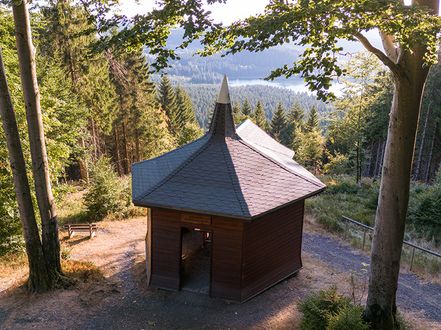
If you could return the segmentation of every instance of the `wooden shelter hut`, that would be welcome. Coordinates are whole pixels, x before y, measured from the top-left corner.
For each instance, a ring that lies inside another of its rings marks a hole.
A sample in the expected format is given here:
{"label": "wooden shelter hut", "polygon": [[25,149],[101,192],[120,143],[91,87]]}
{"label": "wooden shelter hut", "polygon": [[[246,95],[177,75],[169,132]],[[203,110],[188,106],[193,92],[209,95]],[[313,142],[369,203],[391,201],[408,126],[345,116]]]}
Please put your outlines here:
{"label": "wooden shelter hut", "polygon": [[293,160],[294,152],[277,142],[248,119],[236,128],[233,119],[227,82],[224,77],[209,131],[201,138],[156,158],[134,164],[132,170],[133,204],[148,208],[148,226],[146,238],[146,261],[149,286],[174,290],[186,289],[208,293],[212,296],[241,301],[247,300],[300,270],[302,266],[301,253],[304,206],[304,200],[324,190],[325,185],[309,172]]}

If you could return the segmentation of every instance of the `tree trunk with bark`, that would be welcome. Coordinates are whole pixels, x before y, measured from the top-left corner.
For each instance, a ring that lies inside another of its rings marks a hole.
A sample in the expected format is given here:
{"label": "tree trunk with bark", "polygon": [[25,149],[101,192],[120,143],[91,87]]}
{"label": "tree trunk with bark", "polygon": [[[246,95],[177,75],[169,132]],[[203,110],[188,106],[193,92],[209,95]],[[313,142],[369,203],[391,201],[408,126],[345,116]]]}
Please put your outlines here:
{"label": "tree trunk with bark", "polygon": [[430,181],[431,171],[430,171],[433,159],[434,147],[438,129],[438,123],[436,123],[435,126],[435,128],[432,140],[428,159],[426,167],[425,176],[425,181],[428,182]]}
{"label": "tree trunk with bark", "polygon": [[19,2],[13,2],[12,8],[15,26],[16,41],[22,85],[25,102],[26,115],[32,160],[32,166],[34,178],[37,201],[40,213],[42,225],[42,236],[43,250],[46,262],[47,268],[51,276],[52,281],[51,286],[54,286],[61,273],[60,252],[60,245],[58,235],[58,228],[56,210],[54,199],[52,194],[48,163],[41,110],[40,105],[40,96],[38,86],[36,73],[35,52],[32,42],[32,39],[29,14],[26,0]]}
{"label": "tree trunk with bark", "polygon": [[31,291],[39,292],[43,292],[48,290],[50,286],[50,279],[47,270],[43,250],[41,243],[33,206],[32,200],[20,138],[14,110],[8,88],[3,62],[1,47],[0,49],[0,115],[7,144],[8,154],[10,164],[13,176],[14,185],[25,242],[25,246],[29,265],[29,275],[28,286]]}
{"label": "tree trunk with bark", "polygon": [[431,109],[431,101],[429,101],[428,109],[427,110],[425,114],[424,126],[423,129],[421,137],[420,145],[418,150],[418,154],[415,171],[414,172],[414,179],[416,180],[420,180],[421,178],[421,172],[422,162],[425,144],[426,136],[428,121],[430,117]]}
{"label": "tree trunk with bark", "polygon": [[120,150],[120,145],[119,140],[118,129],[117,125],[115,125],[114,130],[115,149],[115,159],[117,171],[119,176],[121,176],[123,175],[123,171],[121,167]]}
{"label": "tree trunk with bark", "polygon": [[394,92],[386,146],[382,171],[382,175],[371,254],[371,267],[369,281],[369,290],[366,309],[366,316],[372,322],[375,329],[393,329],[395,325],[396,305],[396,295],[400,264],[400,260],[405,227],[405,222],[408,206],[411,171],[420,106],[424,85],[429,70],[423,64],[424,49],[418,48],[413,50],[413,54],[406,52],[402,55],[394,81]]}

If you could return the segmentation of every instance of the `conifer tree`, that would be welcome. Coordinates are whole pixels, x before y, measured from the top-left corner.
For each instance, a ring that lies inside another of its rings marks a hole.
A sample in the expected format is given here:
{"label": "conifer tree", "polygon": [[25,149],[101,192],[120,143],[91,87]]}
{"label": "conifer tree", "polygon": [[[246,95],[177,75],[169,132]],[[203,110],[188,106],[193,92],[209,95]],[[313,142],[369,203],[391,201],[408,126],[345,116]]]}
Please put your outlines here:
{"label": "conifer tree", "polygon": [[257,125],[264,130],[267,130],[268,128],[268,122],[266,118],[264,109],[262,103],[259,101],[258,101],[253,115],[255,124]]}
{"label": "conifer tree", "polygon": [[178,145],[182,145],[190,142],[194,140],[200,136],[202,132],[197,122],[192,101],[186,91],[180,87],[176,87],[176,98],[178,110],[177,119],[180,129],[178,140]]}
{"label": "conifer tree", "polygon": [[287,123],[286,118],[285,111],[281,103],[279,103],[271,121],[271,134],[276,141],[281,142],[283,137],[283,132],[285,131]]}
{"label": "conifer tree", "polygon": [[311,131],[316,128],[319,128],[319,122],[317,110],[316,106],[313,106],[310,111],[308,117],[305,127],[305,130],[310,131]]}
{"label": "conifer tree", "polygon": [[283,135],[284,139],[282,143],[296,152],[298,148],[299,144],[299,131],[303,130],[303,124],[304,110],[297,101],[291,108],[287,115],[287,124],[286,129]]}
{"label": "conifer tree", "polygon": [[298,127],[302,127],[303,126],[304,114],[304,110],[298,102],[295,102],[289,111],[287,115],[287,119],[289,123],[295,123]]}
{"label": "conifer tree", "polygon": [[235,124],[238,125],[243,121],[243,115],[240,106],[238,104],[234,104],[232,108],[233,116]]}
{"label": "conifer tree", "polygon": [[157,95],[157,99],[165,114],[168,118],[168,125],[170,133],[174,136],[177,137],[181,128],[179,123],[178,114],[178,108],[177,104],[176,95],[171,83],[169,79],[166,75],[163,75],[160,83],[158,87]]}
{"label": "conifer tree", "polygon": [[180,126],[184,126],[186,122],[187,123],[196,123],[196,119],[193,105],[191,100],[189,96],[185,90],[181,87],[177,87],[175,92],[176,96],[176,100],[178,111],[177,116],[177,120]]}
{"label": "conifer tree", "polygon": [[248,99],[245,99],[242,105],[242,111],[241,111],[244,118],[242,119],[244,120],[248,118],[251,118],[252,113],[252,109],[249,103]]}

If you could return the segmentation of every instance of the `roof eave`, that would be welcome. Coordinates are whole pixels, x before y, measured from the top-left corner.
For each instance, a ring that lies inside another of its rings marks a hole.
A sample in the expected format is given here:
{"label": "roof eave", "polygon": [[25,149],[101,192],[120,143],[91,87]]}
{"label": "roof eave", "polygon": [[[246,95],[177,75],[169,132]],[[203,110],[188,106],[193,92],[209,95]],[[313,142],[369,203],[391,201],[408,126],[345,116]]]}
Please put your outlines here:
{"label": "roof eave", "polygon": [[296,199],[271,209],[258,214],[251,217],[249,220],[254,220],[262,217],[277,210],[281,209],[285,207],[296,203],[300,201],[314,196],[317,195],[322,192],[328,187],[325,186],[320,189],[312,192],[306,195],[300,197]]}
{"label": "roof eave", "polygon": [[326,189],[326,185],[320,189],[312,192],[308,194],[286,203],[253,216],[243,216],[233,214],[218,212],[213,212],[195,209],[187,208],[182,208],[171,205],[160,204],[156,203],[145,202],[133,200],[133,205],[140,207],[146,207],[151,208],[153,207],[169,209],[179,211],[194,213],[226,217],[251,221],[266,215],[270,213],[300,201],[314,196],[320,193]]}
{"label": "roof eave", "polygon": [[179,211],[202,214],[219,216],[231,218],[247,220],[251,220],[251,216],[243,216],[233,214],[218,212],[214,212],[195,209],[187,208],[182,208],[171,205],[160,204],[156,203],[145,202],[133,200],[133,204],[139,207],[143,207],[154,208],[152,207],[168,209]]}

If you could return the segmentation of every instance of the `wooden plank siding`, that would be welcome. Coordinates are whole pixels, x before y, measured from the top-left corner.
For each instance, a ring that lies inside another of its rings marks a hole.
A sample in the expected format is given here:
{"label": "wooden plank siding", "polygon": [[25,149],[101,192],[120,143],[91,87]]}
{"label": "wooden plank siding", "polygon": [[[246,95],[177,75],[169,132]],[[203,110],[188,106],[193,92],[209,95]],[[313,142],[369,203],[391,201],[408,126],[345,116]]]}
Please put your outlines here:
{"label": "wooden plank siding", "polygon": [[158,208],[151,208],[151,286],[165,289],[180,290],[180,269],[181,265],[182,241],[181,232],[183,227],[190,229],[198,228],[212,233],[211,270],[211,275],[210,296],[215,297],[229,299],[237,301],[244,301],[263,291],[296,272],[302,267],[301,254],[304,202],[303,200],[250,221],[239,219],[217,216],[209,216],[173,210]]}
{"label": "wooden plank siding", "polygon": [[211,296],[239,301],[241,300],[242,243],[243,227],[243,220],[239,219],[228,218],[213,216],[212,225],[213,236],[212,261]]}
{"label": "wooden plank siding", "polygon": [[152,208],[151,221],[152,238],[151,255],[151,263],[152,267],[151,280],[151,285],[155,287],[173,290],[180,290],[180,274],[181,252],[181,239],[180,212],[166,209]]}
{"label": "wooden plank siding", "polygon": [[241,300],[243,301],[250,298],[275,284],[299,270],[302,266],[301,253],[304,201],[299,202],[282,208],[253,221],[246,222],[244,227],[243,248],[242,291]]}

